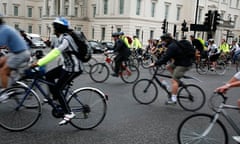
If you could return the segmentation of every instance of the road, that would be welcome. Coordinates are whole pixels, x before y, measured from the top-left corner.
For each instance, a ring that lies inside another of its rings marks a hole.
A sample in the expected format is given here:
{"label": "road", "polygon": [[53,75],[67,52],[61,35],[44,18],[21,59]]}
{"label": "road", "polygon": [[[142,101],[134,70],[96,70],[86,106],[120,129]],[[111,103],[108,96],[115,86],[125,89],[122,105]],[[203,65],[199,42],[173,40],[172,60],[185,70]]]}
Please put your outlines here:
{"label": "road", "polygon": [[[176,138],[177,129],[181,121],[187,116],[194,113],[185,111],[178,105],[174,106],[165,105],[166,96],[160,97],[153,103],[147,106],[138,104],[132,97],[132,84],[126,84],[119,78],[111,77],[104,83],[94,83],[90,78],[88,74],[83,74],[75,80],[74,86],[77,87],[90,86],[98,88],[109,96],[108,105],[108,109],[106,117],[102,123],[93,130],[85,131],[78,130],[70,125],[58,126],[60,119],[56,119],[52,116],[50,107],[46,105],[43,106],[43,113],[41,118],[34,126],[27,130],[22,132],[9,132],[0,128],[0,144],[176,144],[177,142],[177,136]],[[206,75],[198,75],[194,69],[190,70],[187,74],[198,78],[203,82],[197,82],[188,80],[185,82],[194,83],[202,87],[206,94],[207,98],[209,98],[215,88],[221,85],[225,82],[235,73],[235,69],[231,67],[224,76],[219,76],[213,73],[210,73]],[[228,92],[230,104],[235,104],[236,99],[240,96],[237,88]],[[149,78],[150,76],[149,71],[141,69],[141,78]],[[197,112],[211,113],[211,111],[206,103],[203,108]],[[238,112],[230,112],[234,115],[234,119],[240,120]],[[229,127],[228,128],[230,135],[235,135]],[[55,66],[54,62],[49,66]],[[230,143],[235,143],[231,141]]]}

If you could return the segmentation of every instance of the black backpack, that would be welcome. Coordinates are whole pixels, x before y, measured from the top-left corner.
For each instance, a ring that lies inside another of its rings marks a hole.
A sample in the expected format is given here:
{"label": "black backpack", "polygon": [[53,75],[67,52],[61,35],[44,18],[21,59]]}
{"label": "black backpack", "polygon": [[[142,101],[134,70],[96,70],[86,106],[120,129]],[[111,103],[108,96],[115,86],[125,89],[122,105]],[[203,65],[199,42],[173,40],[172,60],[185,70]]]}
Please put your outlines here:
{"label": "black backpack", "polygon": [[195,61],[195,53],[196,51],[192,44],[187,40],[178,40],[180,41],[176,41],[176,44],[181,48],[182,52],[182,56],[187,57],[193,62]]}
{"label": "black backpack", "polygon": [[78,58],[83,62],[87,62],[91,59],[92,53],[92,51],[89,43],[83,32],[75,31],[72,30],[67,33],[72,37],[74,41],[77,46],[77,51],[74,49],[75,50],[74,53],[77,57]]}

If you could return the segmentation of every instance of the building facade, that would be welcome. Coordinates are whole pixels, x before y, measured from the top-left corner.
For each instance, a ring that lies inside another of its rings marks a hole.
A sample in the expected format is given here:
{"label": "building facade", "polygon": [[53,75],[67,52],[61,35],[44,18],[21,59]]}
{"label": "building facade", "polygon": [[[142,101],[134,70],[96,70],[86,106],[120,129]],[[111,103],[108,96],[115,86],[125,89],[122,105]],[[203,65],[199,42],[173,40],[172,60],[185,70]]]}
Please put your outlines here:
{"label": "building facade", "polygon": [[[65,16],[70,22],[72,29],[83,31],[89,39],[107,41],[111,41],[111,33],[117,31],[123,31],[125,34],[130,36],[137,35],[142,42],[146,44],[148,39],[154,38],[159,38],[163,34],[162,25],[165,18],[167,22],[166,31],[173,34],[176,39],[180,39],[183,35],[189,36],[188,35],[194,34],[198,37],[207,38],[206,32],[190,31],[190,24],[204,24],[205,14],[210,10],[219,12],[221,17],[221,22],[212,36],[219,42],[221,38],[225,38],[230,41],[234,38],[239,39],[240,33],[240,0],[161,0],[0,0],[0,12],[6,17],[5,21],[14,27],[23,29],[27,32],[32,33],[38,33],[45,39],[51,38],[53,34],[52,22],[56,16]],[[182,33],[182,23],[185,20],[188,31]]]}

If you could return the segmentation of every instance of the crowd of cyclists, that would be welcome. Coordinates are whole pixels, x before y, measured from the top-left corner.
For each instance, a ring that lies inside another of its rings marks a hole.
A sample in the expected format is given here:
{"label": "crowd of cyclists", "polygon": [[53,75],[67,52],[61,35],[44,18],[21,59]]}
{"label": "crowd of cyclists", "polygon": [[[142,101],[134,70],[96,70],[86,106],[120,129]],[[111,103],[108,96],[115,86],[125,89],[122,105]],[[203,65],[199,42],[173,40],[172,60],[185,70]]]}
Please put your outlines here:
{"label": "crowd of cyclists", "polygon": [[[133,36],[131,40],[122,32],[115,32],[111,34],[114,41],[114,53],[116,53],[115,62],[115,68],[112,76],[117,77],[121,63],[128,60],[129,57],[133,52],[137,58],[141,57],[144,59],[145,56],[150,54],[155,58],[149,66],[150,67],[165,65],[167,70],[172,74],[172,98],[166,102],[169,104],[176,104],[177,98],[176,98],[178,87],[178,80],[191,68],[192,64],[187,57],[179,57],[182,53],[177,44],[175,39],[169,33],[161,35],[160,39],[149,39],[146,47],[144,48],[137,36]],[[58,38],[58,44],[47,54],[31,64],[32,67],[44,66],[51,62],[59,56],[62,55],[64,59],[64,64],[46,72],[46,77],[49,81],[56,82],[55,87],[49,86],[50,90],[54,99],[57,99],[63,108],[65,114],[63,118],[58,124],[61,125],[68,123],[75,115],[68,106],[64,97],[62,96],[61,91],[64,87],[66,85],[82,73],[82,62],[71,53],[68,51],[73,51],[74,47],[70,47],[74,42],[72,38],[66,34],[69,29],[69,21],[63,17],[57,17],[53,22],[54,33]],[[8,87],[7,79],[13,70],[18,69],[20,64],[28,62],[30,55],[29,45],[31,45],[29,41],[15,29],[5,24],[2,14],[0,17],[0,49],[8,48],[8,54],[0,58],[1,87],[4,89]],[[240,47],[237,40],[233,40],[231,44],[228,44],[225,39],[221,39],[219,47],[213,38],[209,39],[206,41],[200,38],[195,38],[192,34],[189,38],[189,43],[191,43],[196,50],[195,59],[196,63],[204,59],[209,59],[211,62],[211,70],[215,70],[217,59],[224,57],[227,63],[235,64],[240,58]],[[216,89],[216,91],[225,92],[231,87],[239,87],[240,83],[239,72],[233,76],[233,77],[227,84]],[[0,101],[7,98],[1,96]],[[184,36],[183,39],[188,40]],[[239,106],[240,108],[240,101]]]}

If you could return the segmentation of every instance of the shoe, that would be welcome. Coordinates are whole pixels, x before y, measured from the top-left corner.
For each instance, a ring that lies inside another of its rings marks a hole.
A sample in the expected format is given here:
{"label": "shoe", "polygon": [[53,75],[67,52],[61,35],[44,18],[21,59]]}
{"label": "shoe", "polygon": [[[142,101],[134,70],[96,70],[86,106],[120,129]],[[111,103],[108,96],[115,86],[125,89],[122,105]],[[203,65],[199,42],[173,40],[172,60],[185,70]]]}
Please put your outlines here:
{"label": "shoe", "polygon": [[215,71],[215,68],[212,67],[210,70],[213,71]]}
{"label": "shoe", "polygon": [[8,99],[10,94],[8,93],[2,93],[2,90],[0,93],[0,103],[2,103]]}
{"label": "shoe", "polygon": [[118,74],[114,73],[110,74],[114,77],[118,77]]}
{"label": "shoe", "polygon": [[67,124],[71,119],[75,117],[75,115],[72,111],[70,114],[65,114],[63,120],[59,122],[60,127],[62,125],[63,125]]}
{"label": "shoe", "polygon": [[172,100],[168,100],[168,102],[167,100],[165,104],[168,105],[176,105],[177,103],[177,102]]}
{"label": "shoe", "polygon": [[240,136],[232,136],[232,137],[236,142],[240,143]]}

